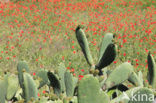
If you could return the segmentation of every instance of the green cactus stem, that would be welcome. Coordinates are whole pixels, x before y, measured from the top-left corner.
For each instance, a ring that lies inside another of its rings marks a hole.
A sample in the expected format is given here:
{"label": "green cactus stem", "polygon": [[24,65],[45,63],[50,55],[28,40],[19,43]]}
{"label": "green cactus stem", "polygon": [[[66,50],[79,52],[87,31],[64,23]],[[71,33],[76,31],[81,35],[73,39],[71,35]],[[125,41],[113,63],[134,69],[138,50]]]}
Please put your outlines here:
{"label": "green cactus stem", "polygon": [[1,87],[0,92],[0,103],[5,103],[5,98],[7,93],[8,81],[8,75],[4,75],[4,77],[2,78],[0,78],[0,89]]}
{"label": "green cactus stem", "polygon": [[[133,98],[131,95],[130,101],[128,103],[153,103],[154,99],[154,97],[153,90],[152,90],[148,88],[144,88],[146,87],[140,89],[135,92],[133,92]],[[135,95],[135,99],[134,97]],[[140,102],[138,102],[138,101],[139,101]]]}
{"label": "green cactus stem", "polygon": [[127,80],[132,73],[133,71],[133,67],[130,63],[126,62],[122,64],[117,67],[117,68],[113,70],[104,83],[102,87],[104,90],[111,88],[114,86],[118,85],[122,83]]}
{"label": "green cactus stem", "polygon": [[143,75],[141,71],[138,72],[138,77],[140,86],[144,87],[143,86],[143,81],[144,83],[143,76]]}
{"label": "green cactus stem", "polygon": [[17,91],[19,86],[19,82],[17,77],[14,75],[10,75],[8,78],[8,85],[6,98],[7,100],[11,100],[15,95]]}
{"label": "green cactus stem", "polygon": [[40,69],[38,73],[37,71],[37,76],[41,79],[40,82],[38,89],[39,88],[40,88],[47,84],[48,85],[50,85],[50,83],[47,73],[49,72],[47,70],[43,69],[41,69],[41,71]]}
{"label": "green cactus stem", "polygon": [[49,81],[50,79],[50,84],[53,88],[54,89],[54,93],[59,96],[61,93],[61,85],[58,77],[53,73],[49,71],[48,71],[47,75],[48,74]]}
{"label": "green cactus stem", "polygon": [[109,101],[108,97],[106,93],[102,91],[100,91],[100,85],[98,79],[94,77],[91,75],[87,75],[85,76],[83,77],[85,78],[81,78],[83,79],[79,82],[78,87],[78,103],[101,103],[106,102],[104,103],[109,103]]}
{"label": "green cactus stem", "polygon": [[104,36],[103,41],[102,39],[101,47],[99,53],[99,57],[98,61],[99,63],[103,55],[106,50],[106,49],[110,43],[113,43],[114,35],[111,33],[106,33]]}
{"label": "green cactus stem", "polygon": [[150,53],[149,51],[147,59],[148,63],[148,72],[147,77],[148,75],[148,81],[150,85],[152,85],[153,88],[156,88],[156,65],[155,61],[153,57]]}
{"label": "green cactus stem", "polygon": [[128,103],[133,93],[134,93],[138,90],[142,88],[143,87],[137,87],[130,89],[124,92],[120,95],[112,100],[111,101],[110,103],[121,103],[119,102],[124,103]]}
{"label": "green cactus stem", "polygon": [[130,89],[125,92],[124,92],[120,95],[112,100],[110,103],[121,103],[119,102],[126,103],[153,103],[154,97],[154,95],[151,89],[144,87],[135,87],[131,89]]}
{"label": "green cactus stem", "polygon": [[18,74],[19,83],[21,88],[23,88],[23,72],[26,71],[24,72],[29,72],[29,69],[27,63],[23,61],[20,61],[17,66]]}
{"label": "green cactus stem", "polygon": [[80,46],[85,57],[89,65],[92,66],[94,65],[93,59],[91,54],[90,51],[87,39],[85,34],[83,30],[79,25],[76,29],[76,33],[75,31],[76,35],[76,37]]}
{"label": "green cactus stem", "polygon": [[68,71],[66,72],[65,73],[65,78],[64,76],[65,81],[66,93],[68,97],[72,97],[74,94],[74,90],[77,83],[78,79],[74,78],[72,74]]}
{"label": "green cactus stem", "polygon": [[65,85],[64,76],[66,71],[66,67],[65,67],[64,63],[60,63],[58,69],[58,75],[60,79],[61,87],[61,91],[62,93],[65,92]]}
{"label": "green cactus stem", "polygon": [[111,64],[114,60],[116,56],[116,49],[115,44],[111,43],[110,43],[105,50],[105,51],[99,62],[96,66],[96,68],[100,71],[100,75],[102,73],[101,69]]}
{"label": "green cactus stem", "polygon": [[140,79],[142,78],[139,78],[137,74],[133,71],[129,78],[128,77],[128,81],[132,83],[133,85],[138,86],[143,86],[143,83]]}
{"label": "green cactus stem", "polygon": [[24,74],[23,72],[23,81],[24,79],[23,84],[24,87],[23,88],[24,98],[27,103],[29,101],[33,98],[35,100],[39,99],[38,98],[38,92],[37,87],[34,80],[33,79],[30,74],[29,74],[25,72]]}

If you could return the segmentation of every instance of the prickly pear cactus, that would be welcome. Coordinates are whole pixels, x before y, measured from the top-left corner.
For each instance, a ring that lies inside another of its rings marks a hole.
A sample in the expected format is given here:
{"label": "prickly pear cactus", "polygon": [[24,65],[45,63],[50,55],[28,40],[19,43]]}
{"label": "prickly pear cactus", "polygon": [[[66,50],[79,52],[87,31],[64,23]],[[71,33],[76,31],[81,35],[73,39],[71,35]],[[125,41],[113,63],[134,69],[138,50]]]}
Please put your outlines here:
{"label": "prickly pear cactus", "polygon": [[65,79],[64,77],[65,81],[66,93],[66,94],[68,97],[72,97],[74,94],[74,90],[76,85],[75,85],[77,82],[75,78],[73,76],[68,70],[66,73],[65,71]]}
{"label": "prickly pear cactus", "polygon": [[119,102],[126,103],[153,103],[154,99],[154,95],[151,89],[144,87],[135,87],[131,89],[130,89],[125,92],[124,92],[120,95],[111,101],[110,103],[121,103]]}
{"label": "prickly pear cactus", "polygon": [[110,103],[121,103],[119,102],[124,103],[128,103],[132,95],[130,95],[143,87],[136,87],[131,89],[130,89],[125,92],[124,92],[120,95],[112,100],[111,101]]}
{"label": "prickly pear cactus", "polygon": [[118,85],[122,83],[127,80],[132,73],[133,71],[133,67],[130,63],[126,62],[120,65],[115,69],[114,69],[108,77],[103,85],[102,89],[103,88],[105,90],[113,87],[114,86]]}
{"label": "prickly pear cactus", "polygon": [[65,92],[65,86],[64,75],[66,71],[66,68],[64,64],[62,63],[60,63],[58,69],[58,75],[60,79],[61,87],[61,91],[64,92]]}
{"label": "prickly pear cactus", "polygon": [[116,49],[115,44],[111,43],[110,43],[105,50],[105,51],[99,61],[97,65],[96,64],[96,68],[98,68],[100,70],[105,67],[111,64],[114,60],[116,56]]}
{"label": "prickly pear cactus", "polygon": [[102,87],[104,83],[108,76],[108,71],[110,71],[106,68],[105,68],[102,70],[103,74],[102,72],[103,75],[98,77],[99,79],[99,80],[101,87]]}
{"label": "prickly pear cactus", "polygon": [[80,46],[85,57],[89,65],[92,66],[94,65],[93,59],[91,54],[90,51],[87,39],[85,34],[83,30],[79,25],[76,29],[76,37]]}
{"label": "prickly pear cactus", "polygon": [[133,85],[138,86],[143,86],[143,82],[139,79],[138,75],[133,71],[129,78],[128,77],[128,81],[132,83]]}
{"label": "prickly pear cactus", "polygon": [[73,84],[74,88],[77,86],[78,82],[78,78],[73,76]]}
{"label": "prickly pear cactus", "polygon": [[17,66],[18,74],[19,83],[22,89],[23,87],[23,72],[26,71],[24,72],[29,72],[29,69],[27,63],[23,61],[20,61]]}
{"label": "prickly pear cactus", "polygon": [[156,65],[155,61],[153,57],[150,53],[150,51],[147,58],[148,62],[148,76],[147,74],[148,78],[149,84],[152,85],[153,88],[156,88]]}
{"label": "prickly pear cactus", "polygon": [[24,98],[27,103],[29,101],[33,98],[35,100],[39,99],[38,98],[38,94],[37,96],[38,92],[37,87],[34,80],[33,79],[30,74],[29,74],[25,72],[24,74],[23,72],[23,81],[24,79],[23,84],[24,87],[23,88]]}
{"label": "prickly pear cactus", "polygon": [[141,71],[138,72],[138,77],[140,86],[144,87],[143,86],[143,81],[144,83],[143,79],[143,75]]}
{"label": "prickly pear cactus", "polygon": [[102,103],[106,102],[104,103],[109,103],[109,101],[108,97],[104,92],[100,90],[100,85],[98,79],[90,75],[88,75],[81,79],[78,85],[78,103]]}
{"label": "prickly pear cactus", "polygon": [[0,89],[1,87],[0,92],[0,103],[5,103],[5,98],[7,93],[8,81],[8,75],[6,75],[2,78],[0,78]]}
{"label": "prickly pear cactus", "polygon": [[114,39],[114,35],[112,33],[108,33],[105,35],[101,44],[101,48],[100,50],[98,63],[95,65],[93,61],[92,56],[90,52],[87,39],[84,32],[80,26],[79,25],[76,29],[76,37],[80,46],[85,57],[88,63],[92,69],[98,69],[99,71],[99,75],[102,75],[102,73],[101,69],[111,64],[114,60],[116,56],[116,46],[113,41]]}
{"label": "prickly pear cactus", "polygon": [[112,33],[106,33],[104,36],[103,41],[102,39],[101,47],[99,53],[99,57],[98,61],[99,63],[106,49],[110,43],[114,43],[113,42],[114,37]]}
{"label": "prickly pear cactus", "polygon": [[41,80],[40,81],[39,87],[37,88],[40,88],[47,84],[48,85],[50,85],[50,81],[49,81],[47,73],[48,73],[48,71],[43,69],[41,69],[41,71],[40,69],[38,73],[37,71],[37,76],[40,77]]}
{"label": "prickly pear cactus", "polygon": [[60,95],[61,93],[61,84],[58,77],[53,73],[49,71],[47,74],[48,74],[48,77],[50,81],[50,85],[53,87],[54,91],[55,94]]}
{"label": "prickly pear cactus", "polygon": [[129,101],[129,103],[153,103],[154,99],[154,96],[153,91],[148,88],[142,88],[140,89],[135,92],[132,92],[134,93],[130,95],[132,95]]}
{"label": "prickly pear cactus", "polygon": [[11,100],[15,95],[17,91],[19,86],[19,82],[17,77],[14,75],[10,75],[8,78],[8,85],[6,98],[7,100]]}

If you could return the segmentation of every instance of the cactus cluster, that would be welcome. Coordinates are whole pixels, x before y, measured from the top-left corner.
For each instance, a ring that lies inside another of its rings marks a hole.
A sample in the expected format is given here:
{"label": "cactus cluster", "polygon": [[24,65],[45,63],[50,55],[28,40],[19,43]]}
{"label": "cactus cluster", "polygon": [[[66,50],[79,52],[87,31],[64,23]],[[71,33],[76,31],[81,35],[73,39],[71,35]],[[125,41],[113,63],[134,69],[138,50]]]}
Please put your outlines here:
{"label": "cactus cluster", "polygon": [[[137,102],[144,103],[152,103],[155,97],[156,91],[155,92],[156,86],[156,65],[153,56],[149,53],[147,57],[148,63],[148,72],[147,76],[148,82],[143,79],[143,73],[140,71],[137,73],[134,72],[133,66],[129,63],[125,62],[118,66],[114,69],[109,70],[105,67],[109,66],[114,60],[116,56],[116,47],[114,41],[114,36],[112,33],[108,33],[104,36],[99,53],[98,62],[97,64],[94,64],[92,56],[89,47],[87,39],[83,30],[79,25],[76,29],[76,37],[88,64],[90,65],[90,69],[89,74],[87,74],[80,80],[67,70],[64,64],[60,63],[57,70],[53,71],[49,71],[44,69],[38,71],[35,76],[31,76],[29,68],[26,62],[20,61],[17,66],[18,76],[5,72],[3,76],[0,76],[0,91],[0,103],[12,102],[23,103],[139,103]],[[45,87],[47,88],[44,95],[40,96],[38,92]],[[134,87],[128,87],[127,83],[131,83]],[[144,97],[139,97],[142,96]]]}
{"label": "cactus cluster", "polygon": [[[50,102],[54,103],[52,101],[52,100],[56,102],[57,103],[67,103],[71,102],[73,103],[77,103],[77,97],[74,96],[74,92],[77,85],[78,79],[79,78],[74,77],[70,72],[66,70],[65,65],[62,63],[59,65],[58,72],[53,72],[45,70],[40,70],[36,75],[37,81],[39,81],[39,85],[36,84],[34,77],[31,76],[31,74],[29,74],[29,68],[26,62],[22,61],[20,61],[17,66],[18,73],[18,77],[15,75],[11,75],[10,73],[4,74],[3,78],[0,78],[0,87],[3,88],[0,92],[0,103],[4,103],[7,101],[13,101],[19,99],[17,100],[21,103],[27,103],[31,101],[34,101],[43,103],[43,100],[45,103]],[[46,84],[49,88],[48,95],[44,97],[50,96],[49,97],[49,101],[47,98],[39,98],[38,93],[39,89],[40,89],[45,86]],[[19,90],[23,89],[22,90],[22,91]],[[52,91],[51,89],[52,87]]]}
{"label": "cactus cluster", "polygon": [[114,60],[116,56],[116,46],[114,42],[113,43],[115,35],[111,33],[109,33],[105,34],[105,35],[101,44],[101,47],[99,52],[98,63],[95,65],[90,51],[87,39],[85,34],[81,26],[78,26],[76,29],[75,34],[76,32],[76,37],[79,44],[86,59],[91,68],[98,69],[99,71],[99,75],[102,75],[102,68],[103,68],[111,64]]}
{"label": "cactus cluster", "polygon": [[[113,41],[115,36],[111,33],[106,33],[101,44],[101,47],[99,53],[99,57],[98,62],[95,66],[92,57],[89,50],[88,42],[85,36],[85,34],[83,30],[79,25],[76,30],[76,36],[83,53],[88,63],[91,67],[91,68],[98,69],[99,71],[99,77],[95,76],[100,79],[99,82],[100,82],[101,89],[106,92],[106,93],[110,98],[111,99],[110,102],[113,103],[123,102],[124,103],[137,103],[141,97],[137,98],[137,96],[143,95],[147,95],[147,97],[143,97],[143,100],[139,102],[153,103],[153,101],[155,96],[155,92],[156,86],[155,88],[156,82],[155,78],[156,74],[156,65],[153,57],[149,52],[147,57],[148,63],[148,72],[147,77],[149,85],[144,85],[146,84],[145,82],[147,81],[144,81],[142,72],[140,70],[138,74],[134,72],[133,67],[130,63],[126,62],[123,63],[117,67],[113,70],[107,70],[106,66],[110,65],[114,60],[116,56],[116,47]],[[128,81],[135,86],[133,87],[135,88],[127,88],[129,87],[123,84],[126,82]],[[153,96],[153,100],[146,100],[144,99],[149,98],[149,94]],[[89,96],[89,94],[86,96],[87,89],[83,91],[84,93],[84,98],[88,96]],[[135,100],[133,102],[132,99],[131,99],[133,95],[137,95]],[[91,83],[89,84],[86,86],[92,88]],[[94,75],[95,77],[94,73],[93,72],[89,72]],[[104,101],[102,102],[106,103],[110,103],[108,102]],[[104,76],[105,79],[101,80]],[[92,98],[95,97],[97,96],[92,96]],[[126,94],[126,96],[128,97],[124,98]],[[77,92],[80,93],[81,95],[81,92]],[[80,87],[82,85],[81,83]],[[114,95],[115,92],[115,97]],[[81,102],[84,103],[86,102]]]}
{"label": "cactus cluster", "polygon": [[54,73],[49,71],[47,74],[50,81],[50,86],[52,86],[54,90],[54,93],[58,95],[56,96],[60,96],[62,94],[67,97],[72,97],[74,96],[74,92],[76,85],[78,81],[78,79],[72,75],[69,71],[67,71],[63,63],[61,63],[59,67],[58,72]]}

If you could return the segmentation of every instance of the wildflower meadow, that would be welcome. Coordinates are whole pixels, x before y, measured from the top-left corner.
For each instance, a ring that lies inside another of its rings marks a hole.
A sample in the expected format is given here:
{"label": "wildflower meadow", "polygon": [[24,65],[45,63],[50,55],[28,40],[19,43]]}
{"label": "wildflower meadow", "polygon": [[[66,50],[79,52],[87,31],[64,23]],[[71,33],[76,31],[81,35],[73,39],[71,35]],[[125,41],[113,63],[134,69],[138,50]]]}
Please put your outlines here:
{"label": "wildflower meadow", "polygon": [[0,103],[154,103],[156,95],[156,15],[156,0],[1,0],[0,3]]}

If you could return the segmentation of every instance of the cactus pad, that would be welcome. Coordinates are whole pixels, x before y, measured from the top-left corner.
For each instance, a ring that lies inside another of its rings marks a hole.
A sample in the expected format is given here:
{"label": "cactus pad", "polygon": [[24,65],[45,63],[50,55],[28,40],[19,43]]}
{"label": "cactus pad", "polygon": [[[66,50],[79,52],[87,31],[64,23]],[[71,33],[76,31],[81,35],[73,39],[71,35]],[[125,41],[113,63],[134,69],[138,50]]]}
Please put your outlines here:
{"label": "cactus pad", "polygon": [[151,90],[147,88],[142,88],[140,89],[135,92],[132,91],[131,93],[131,97],[129,103],[153,103],[154,99],[154,95],[152,91],[153,90]]}
{"label": "cactus pad", "polygon": [[109,102],[108,96],[102,91],[100,91],[100,85],[98,79],[90,75],[86,75],[83,79],[82,77],[82,81],[81,79],[78,86],[78,103],[101,103],[106,102],[104,103],[109,103],[108,100]]}
{"label": "cactus pad", "polygon": [[37,93],[38,95],[37,86],[36,87],[35,82],[31,76],[31,75],[27,73],[23,73],[23,81],[24,79],[23,84],[24,87],[23,88],[24,98],[26,102],[30,101],[32,97],[33,98],[36,100],[38,97]]}
{"label": "cactus pad", "polygon": [[20,61],[17,66],[18,74],[19,83],[21,87],[22,89],[23,87],[23,71],[28,72],[29,72],[29,69],[27,63],[23,61]]}
{"label": "cactus pad", "polygon": [[115,69],[114,69],[108,77],[103,85],[103,87],[101,87],[105,90],[106,89],[112,88],[112,87],[120,84],[127,80],[132,73],[133,71],[133,67],[130,63],[126,62],[120,65]]}
{"label": "cactus pad", "polygon": [[114,60],[116,56],[116,49],[115,44],[111,43],[110,43],[105,50],[105,51],[102,56],[99,62],[96,66],[96,68],[100,70],[105,67],[111,64]]}
{"label": "cactus pad", "polygon": [[99,55],[99,61],[98,61],[99,63],[106,49],[111,42],[112,44],[113,37],[114,37],[112,33],[106,33],[102,41],[100,50]]}
{"label": "cactus pad", "polygon": [[58,69],[58,75],[60,79],[61,87],[61,91],[64,92],[65,90],[65,86],[64,75],[66,71],[66,68],[64,64],[62,63],[60,63]]}
{"label": "cactus pad", "polygon": [[8,76],[6,75],[2,78],[0,78],[0,89],[1,87],[0,92],[0,103],[5,103],[5,97],[7,93],[8,81]]}
{"label": "cactus pad", "polygon": [[49,71],[47,74],[48,74],[48,77],[50,81],[50,85],[53,87],[54,91],[55,94],[60,95],[61,91],[61,85],[59,80],[57,76],[53,73]]}
{"label": "cactus pad", "polygon": [[18,78],[14,75],[10,75],[8,78],[8,85],[6,98],[7,100],[11,100],[15,95],[18,89],[19,83]]}
{"label": "cactus pad", "polygon": [[90,66],[94,65],[92,55],[91,55],[88,43],[86,36],[83,30],[79,25],[76,29],[76,37],[80,46],[85,57],[87,61]]}
{"label": "cactus pad", "polygon": [[149,53],[147,58],[148,62],[148,79],[150,86],[151,84],[153,88],[156,88],[156,64],[154,59],[152,55]]}
{"label": "cactus pad", "polygon": [[137,74],[133,71],[129,78],[128,77],[128,81],[132,83],[133,85],[138,86],[143,86],[142,83],[142,82],[139,78]]}
{"label": "cactus pad", "polygon": [[47,84],[48,86],[50,83],[50,82],[48,78],[47,72],[49,71],[42,69],[38,72],[37,71],[37,76],[41,78],[43,80],[41,80],[38,88],[40,88]]}
{"label": "cactus pad", "polygon": [[72,97],[74,93],[74,88],[75,90],[74,84],[73,75],[68,71],[66,72],[65,73],[65,78],[64,76],[66,90],[66,93],[68,97]]}

